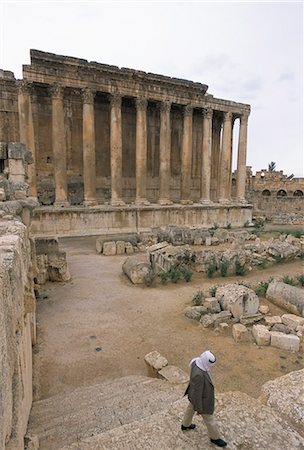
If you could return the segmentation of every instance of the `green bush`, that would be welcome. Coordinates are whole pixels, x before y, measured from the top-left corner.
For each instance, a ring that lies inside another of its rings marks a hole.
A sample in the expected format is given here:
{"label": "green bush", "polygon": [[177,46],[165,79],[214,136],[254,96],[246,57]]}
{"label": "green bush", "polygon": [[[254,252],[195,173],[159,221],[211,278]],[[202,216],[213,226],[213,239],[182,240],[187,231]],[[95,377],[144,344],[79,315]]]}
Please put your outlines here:
{"label": "green bush", "polygon": [[229,262],[226,260],[222,260],[220,263],[220,268],[219,266],[221,276],[224,277],[226,277],[228,270],[229,266]]}
{"label": "green bush", "polygon": [[191,281],[192,275],[193,277],[193,272],[187,267],[183,266],[182,268],[181,266],[181,270],[180,268],[182,274],[185,281],[187,282]]}
{"label": "green bush", "polygon": [[268,262],[267,259],[264,259],[258,262],[258,268],[260,269],[264,269],[268,266]]}
{"label": "green bush", "polygon": [[215,297],[216,293],[216,291],[217,287],[215,286],[214,286],[209,289],[209,293],[211,297]]}
{"label": "green bush", "polygon": [[297,278],[298,281],[301,286],[304,286],[304,274],[300,274],[302,275],[298,275]]}
{"label": "green bush", "polygon": [[200,306],[202,303],[204,299],[204,297],[203,292],[199,290],[193,298],[192,301],[192,305],[195,306]]}
{"label": "green bush", "polygon": [[283,282],[286,284],[294,286],[296,284],[295,280],[287,275],[286,274],[283,278]]}
{"label": "green bush", "polygon": [[169,276],[168,272],[163,271],[159,273],[160,280],[162,284],[166,284],[168,280]]}
{"label": "green bush", "polygon": [[171,269],[169,273],[169,276],[171,281],[176,284],[180,278],[181,274],[181,272],[179,268],[177,267],[172,269]]}
{"label": "green bush", "polygon": [[255,289],[255,293],[259,296],[264,297],[268,288],[269,284],[269,281],[261,281]]}
{"label": "green bush", "polygon": [[265,221],[261,218],[257,219],[256,219],[254,223],[254,227],[255,229],[260,230],[264,229],[264,227]]}
{"label": "green bush", "polygon": [[244,276],[246,273],[245,265],[243,264],[237,259],[235,263],[235,274],[239,276]]}
{"label": "green bush", "polygon": [[208,278],[212,278],[213,276],[213,275],[217,269],[217,268],[216,264],[214,260],[212,260],[208,263],[207,268],[207,274]]}

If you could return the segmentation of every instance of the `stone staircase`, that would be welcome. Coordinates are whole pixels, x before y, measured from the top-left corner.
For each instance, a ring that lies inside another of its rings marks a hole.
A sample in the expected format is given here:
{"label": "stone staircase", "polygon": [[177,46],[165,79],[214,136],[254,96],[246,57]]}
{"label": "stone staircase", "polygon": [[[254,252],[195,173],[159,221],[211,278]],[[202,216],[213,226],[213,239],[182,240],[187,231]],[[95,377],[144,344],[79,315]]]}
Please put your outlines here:
{"label": "stone staircase", "polygon": [[[78,388],[72,393],[34,402],[29,423],[28,435],[39,435],[40,450],[178,450],[199,450],[217,448],[209,442],[205,427],[200,416],[193,417],[198,426],[196,431],[182,432],[180,428],[183,412],[187,405],[187,399],[183,397],[184,386],[174,386],[162,380],[138,376],[129,376],[93,386]],[[228,449],[249,450],[277,450],[304,449],[304,439],[298,427],[294,428],[289,417],[282,417],[278,411],[247,395],[239,392],[232,392],[217,395],[216,412],[223,438],[228,441]]]}

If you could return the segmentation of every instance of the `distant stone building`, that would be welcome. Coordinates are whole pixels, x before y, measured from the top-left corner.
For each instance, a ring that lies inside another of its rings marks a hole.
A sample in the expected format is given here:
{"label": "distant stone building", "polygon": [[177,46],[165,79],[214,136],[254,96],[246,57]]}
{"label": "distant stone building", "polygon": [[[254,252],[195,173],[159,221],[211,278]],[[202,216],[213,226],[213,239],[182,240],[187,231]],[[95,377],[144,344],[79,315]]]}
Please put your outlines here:
{"label": "distant stone building", "polygon": [[[62,232],[79,234],[84,232],[83,227],[92,233],[101,228],[145,229],[155,225],[181,224],[211,226],[216,222],[220,225],[241,225],[251,219],[251,208],[245,200],[247,127],[250,105],[215,98],[207,92],[207,85],[184,80],[67,57],[31,50],[31,65],[23,65],[23,79],[16,81],[12,72],[2,71],[0,105],[0,141],[21,141],[33,152],[34,162],[27,173],[31,196],[37,196],[41,205],[53,206],[52,211],[41,208],[37,211],[35,224],[46,222],[53,222],[56,216],[58,229],[49,229],[53,235]],[[232,198],[232,150],[233,128],[235,121],[239,121],[238,159],[235,194]],[[124,212],[119,214],[117,208]]]}

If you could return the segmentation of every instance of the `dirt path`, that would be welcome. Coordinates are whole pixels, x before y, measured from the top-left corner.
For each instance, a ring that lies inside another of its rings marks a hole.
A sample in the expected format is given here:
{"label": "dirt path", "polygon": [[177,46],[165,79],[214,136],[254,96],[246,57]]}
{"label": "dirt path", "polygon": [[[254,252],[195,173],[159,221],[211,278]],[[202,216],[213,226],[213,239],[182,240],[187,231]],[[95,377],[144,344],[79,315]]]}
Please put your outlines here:
{"label": "dirt path", "polygon": [[[212,330],[204,330],[197,322],[187,319],[183,313],[184,308],[189,305],[197,290],[223,282],[223,278],[210,280],[197,273],[192,282],[153,287],[134,287],[123,275],[121,269],[125,256],[104,257],[95,252],[95,237],[62,239],[60,245],[66,252],[73,281],[66,283],[48,283],[42,290],[43,298],[39,300],[37,308],[38,342],[34,349],[34,361],[35,399],[44,398],[73,389],[78,386],[132,374],[148,374],[144,359],[144,354],[157,349],[173,364],[187,371],[189,360],[206,349],[212,350],[217,356],[218,361],[213,373],[218,391],[240,390],[254,396],[259,396],[261,385],[268,380],[302,367],[303,353],[298,354],[269,347],[259,348],[253,344],[235,344],[231,334],[231,328],[221,334],[217,334]],[[224,282],[232,282],[237,279],[249,282],[259,281],[275,275],[284,274],[292,276],[303,273],[303,264],[298,261],[262,271],[255,271],[244,277],[226,278]],[[270,304],[272,313],[282,312]]]}

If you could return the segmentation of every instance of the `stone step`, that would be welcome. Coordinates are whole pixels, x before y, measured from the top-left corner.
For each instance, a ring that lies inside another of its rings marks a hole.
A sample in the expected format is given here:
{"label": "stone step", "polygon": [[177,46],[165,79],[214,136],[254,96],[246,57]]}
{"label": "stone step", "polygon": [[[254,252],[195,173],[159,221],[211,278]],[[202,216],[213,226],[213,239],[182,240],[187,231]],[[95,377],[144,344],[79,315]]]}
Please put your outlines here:
{"label": "stone step", "polygon": [[[181,432],[180,427],[183,413],[188,403],[186,398],[175,402],[165,410],[155,414],[91,437],[79,440],[71,445],[60,447],[56,450],[200,450],[216,449],[214,445],[210,443],[205,426],[200,417],[195,416],[194,421],[197,425],[197,429],[193,431]],[[227,448],[235,450],[240,449],[253,450],[304,449],[304,439],[294,430],[273,410],[259,401],[239,392],[230,392],[218,395],[216,405],[217,417],[222,437],[229,443]]]}
{"label": "stone step", "polygon": [[75,441],[75,438],[80,439],[88,437],[94,434],[103,432],[152,414],[167,407],[182,396],[182,390],[158,379],[143,377],[128,377],[116,380],[111,383],[103,384],[77,389],[69,395],[52,397],[48,399],[34,402],[29,421],[28,433],[39,435],[41,449],[54,450],[65,444],[69,444]]}

